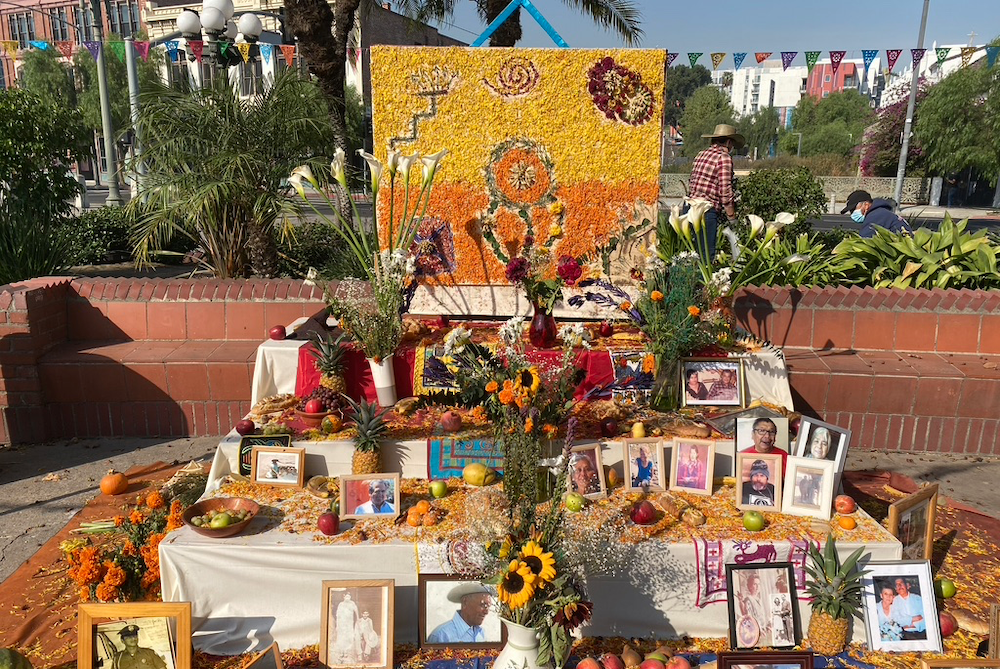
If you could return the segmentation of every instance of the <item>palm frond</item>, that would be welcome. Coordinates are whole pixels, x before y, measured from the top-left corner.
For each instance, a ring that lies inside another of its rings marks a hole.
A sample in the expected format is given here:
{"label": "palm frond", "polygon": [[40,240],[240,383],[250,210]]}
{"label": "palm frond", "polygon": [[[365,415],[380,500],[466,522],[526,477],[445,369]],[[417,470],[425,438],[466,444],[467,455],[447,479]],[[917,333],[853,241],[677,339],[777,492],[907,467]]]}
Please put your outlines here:
{"label": "palm frond", "polygon": [[626,46],[636,46],[644,33],[641,27],[641,13],[632,0],[563,0],[566,4],[591,16],[598,25],[614,32],[623,38]]}

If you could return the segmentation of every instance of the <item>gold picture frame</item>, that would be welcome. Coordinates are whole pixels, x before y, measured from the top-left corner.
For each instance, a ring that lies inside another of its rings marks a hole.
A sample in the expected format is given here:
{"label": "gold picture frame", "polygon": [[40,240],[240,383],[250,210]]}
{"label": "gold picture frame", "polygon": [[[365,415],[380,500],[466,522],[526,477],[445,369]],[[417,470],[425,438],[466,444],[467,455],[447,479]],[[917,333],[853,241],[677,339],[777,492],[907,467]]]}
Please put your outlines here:
{"label": "gold picture frame", "polygon": [[252,453],[251,480],[255,483],[277,487],[303,487],[305,471],[305,448],[263,447],[254,447]]}
{"label": "gold picture frame", "polygon": [[[600,442],[576,446],[571,448],[568,464],[567,487],[567,492],[578,492],[588,499],[599,499],[605,497],[608,493],[602,457],[602,448]],[[582,463],[585,459],[591,470],[588,483],[583,490],[579,489],[580,485],[575,476],[578,463]]]}
{"label": "gold picture frame", "polygon": [[[736,485],[735,490],[735,503],[738,509],[746,511],[752,510],[762,512],[780,512],[782,503],[783,479],[782,456],[777,453],[764,454],[755,452],[737,452],[735,462]],[[767,486],[771,486],[772,490],[768,491],[766,487],[760,492],[754,491],[753,487],[754,464],[758,461],[763,461],[764,465],[761,470],[766,468]],[[768,498],[772,500],[770,504],[765,503]],[[773,492],[773,498],[768,494]]]}
{"label": "gold picture frame", "polygon": [[[670,474],[669,479],[669,490],[689,493],[711,497],[713,488],[715,453],[715,440],[676,437],[672,441]],[[684,460],[684,454],[697,453],[700,467],[694,468],[688,455],[688,460]]]}
{"label": "gold picture frame", "polygon": [[280,650],[277,642],[275,641],[266,649],[258,654],[244,669],[283,669],[283,665]]}
{"label": "gold picture frame", "polygon": [[[125,603],[79,603],[78,608],[78,640],[77,665],[79,669],[93,669],[98,655],[123,652],[128,649],[119,649],[112,639],[113,635],[101,630],[102,625],[95,621],[102,619],[112,621],[104,625],[120,625],[119,635],[124,636],[121,631],[130,626],[137,627],[138,653],[157,653],[169,669],[191,669],[192,653],[191,602],[130,602]],[[142,627],[135,620],[162,620],[172,638],[163,639],[161,634],[153,643],[143,638]],[[169,625],[172,620],[175,628],[169,631]],[[169,658],[164,657],[164,650],[169,651]],[[114,662],[115,657],[103,658]]]}
{"label": "gold picture frame", "polygon": [[[388,518],[393,519],[399,516],[401,504],[401,473],[376,473],[360,475],[340,475],[340,519]],[[379,505],[382,510],[377,510],[372,505],[373,501],[371,497],[372,485],[380,480],[386,486],[386,493]]]}
{"label": "gold picture frame", "polygon": [[[697,406],[744,408],[748,403],[747,396],[747,387],[743,358],[728,358],[695,357],[680,359],[679,366],[680,399],[682,407]],[[709,382],[708,386],[703,379],[698,379],[700,394],[694,394],[689,388],[688,376],[693,373],[697,373]],[[729,381],[723,378],[724,371]],[[730,372],[734,377],[729,377]]]}
{"label": "gold picture frame", "polygon": [[[636,438],[628,437],[623,440],[623,469],[625,489],[629,491],[641,491],[645,490],[661,492],[666,490],[666,479],[664,470],[666,466],[665,441],[662,437],[642,438]],[[640,460],[642,451],[645,451],[647,463],[643,464]]]}
{"label": "gold picture frame", "polygon": [[322,664],[331,669],[343,667],[366,667],[372,669],[393,669],[394,579],[378,579],[373,580],[328,580],[322,582],[321,634],[319,659]]}
{"label": "gold picture frame", "polygon": [[933,551],[934,529],[939,491],[939,484],[931,484],[889,505],[888,531],[903,543],[902,558],[910,560],[931,559]]}

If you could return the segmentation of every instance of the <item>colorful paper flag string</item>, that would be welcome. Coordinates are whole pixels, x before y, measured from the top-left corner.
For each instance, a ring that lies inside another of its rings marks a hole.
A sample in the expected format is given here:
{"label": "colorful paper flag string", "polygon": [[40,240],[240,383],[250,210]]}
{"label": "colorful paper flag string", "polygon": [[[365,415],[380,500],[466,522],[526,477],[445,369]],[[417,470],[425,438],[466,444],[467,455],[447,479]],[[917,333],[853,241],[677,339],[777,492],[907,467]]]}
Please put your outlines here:
{"label": "colorful paper flag string", "polygon": [[36,49],[43,50],[47,50],[49,46],[49,42],[42,40],[33,40],[28,42],[30,46]]}
{"label": "colorful paper flag string", "polygon": [[735,65],[735,69],[739,70],[744,60],[747,55],[747,52],[739,52],[733,54],[733,57]]}
{"label": "colorful paper flag string", "polygon": [[171,62],[176,62],[178,58],[178,47],[179,43],[175,40],[165,41],[164,45],[168,53]]}
{"label": "colorful paper flag string", "polygon": [[961,47],[961,60],[963,68],[968,66],[974,53],[978,50],[978,47],[973,46],[971,47]]}
{"label": "colorful paper flag string", "polygon": [[771,56],[772,52],[756,52],[755,55],[758,64],[763,63],[767,58]]}
{"label": "colorful paper flag string", "polygon": [[281,45],[281,50],[286,62],[289,67],[293,66],[295,53],[295,45]]}
{"label": "colorful paper flag string", "polygon": [[887,62],[888,66],[888,70],[891,72],[895,65],[898,59],[902,52],[902,49],[891,49],[886,51]]}
{"label": "colorful paper flag string", "polygon": [[101,43],[97,41],[84,41],[85,46],[91,54],[95,61],[97,60],[101,52]]}
{"label": "colorful paper flag string", "polygon": [[15,40],[6,40],[4,41],[0,41],[0,46],[2,46],[5,53],[11,58],[16,58],[17,53],[18,49],[18,42]]}
{"label": "colorful paper flag string", "polygon": [[189,40],[188,45],[190,48],[198,63],[201,63],[203,59],[204,46],[204,42],[200,40]]}
{"label": "colorful paper flag string", "polygon": [[678,51],[672,53],[668,52],[667,57],[667,68],[671,67],[674,61],[679,55]]}
{"label": "colorful paper flag string", "polygon": [[56,41],[54,43],[61,56],[68,58],[72,57],[74,49],[74,42],[70,41]]}
{"label": "colorful paper flag string", "polygon": [[781,56],[783,71],[787,70],[795,58],[798,52],[790,52],[782,51]]}
{"label": "colorful paper flag string", "polygon": [[919,48],[911,49],[912,62],[912,66],[915,70],[917,68],[925,53],[927,49]]}
{"label": "colorful paper flag string", "polygon": [[829,53],[831,60],[831,66],[833,74],[836,75],[836,74],[842,61],[847,52],[842,50],[840,51],[830,51]]}
{"label": "colorful paper flag string", "polygon": [[259,46],[262,59],[265,64],[269,64],[273,51],[273,44],[261,43]]}
{"label": "colorful paper flag string", "polygon": [[245,42],[241,42],[236,44],[237,47],[243,59],[244,63],[248,62],[249,58],[250,48],[250,44]]}
{"label": "colorful paper flag string", "polygon": [[229,48],[234,44],[231,42],[220,40],[219,43],[220,55],[224,57],[228,55]]}
{"label": "colorful paper flag string", "polygon": [[878,53],[878,50],[864,50],[862,51],[864,66],[864,70],[866,77],[869,68],[876,57]]}
{"label": "colorful paper flag string", "polygon": [[125,62],[125,45],[124,41],[113,41],[108,43],[113,53],[116,55],[120,62]]}
{"label": "colorful paper flag string", "polygon": [[136,41],[134,44],[141,58],[144,62],[148,60],[150,45],[149,41]]}
{"label": "colorful paper flag string", "polygon": [[726,56],[726,52],[711,52],[711,58],[713,65],[713,69],[717,69]]}
{"label": "colorful paper flag string", "polygon": [[818,60],[821,53],[820,51],[808,51],[804,52],[807,65],[807,72],[810,73],[816,64]]}
{"label": "colorful paper flag string", "polygon": [[698,60],[703,54],[703,52],[691,53],[693,52],[688,52],[688,56],[691,68],[693,68],[696,64]]}
{"label": "colorful paper flag string", "polygon": [[950,47],[941,47],[935,49],[937,61],[938,66],[940,67],[948,57],[950,53]]}

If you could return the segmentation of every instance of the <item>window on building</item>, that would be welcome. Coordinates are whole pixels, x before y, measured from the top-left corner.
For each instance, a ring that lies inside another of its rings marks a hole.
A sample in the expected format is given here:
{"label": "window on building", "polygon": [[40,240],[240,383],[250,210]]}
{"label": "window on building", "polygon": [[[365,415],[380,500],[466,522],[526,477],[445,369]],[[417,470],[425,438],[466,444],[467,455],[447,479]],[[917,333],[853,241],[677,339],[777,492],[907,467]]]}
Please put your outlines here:
{"label": "window on building", "polygon": [[830,75],[826,75],[824,79],[824,82],[827,83],[831,82],[831,77]]}
{"label": "window on building", "polygon": [[138,5],[136,0],[121,0],[116,2],[112,2],[108,4],[109,24],[112,33],[122,37],[133,37],[139,30],[139,22],[140,18],[139,14]]}
{"label": "window on building", "polygon": [[34,18],[29,11],[24,13],[12,14],[8,15],[8,24],[10,32],[10,39],[18,42],[19,48],[24,49],[28,47],[30,41],[36,39],[35,34]]}
{"label": "window on building", "polygon": [[62,6],[51,9],[48,13],[50,17],[52,38],[57,41],[67,41],[73,39],[73,35],[66,6]]}
{"label": "window on building", "polygon": [[4,63],[0,60],[0,90],[6,90],[7,87],[6,84],[5,68]]}
{"label": "window on building", "polygon": [[825,98],[829,97],[830,93],[830,91],[824,91],[822,95],[823,98]]}
{"label": "window on building", "polygon": [[75,22],[80,33],[82,33],[82,39],[86,41],[92,41],[96,39],[96,32],[94,26],[94,18],[91,8],[83,9],[75,7]]}
{"label": "window on building", "polygon": [[241,95],[248,97],[262,91],[263,87],[262,81],[263,75],[262,63],[259,58],[255,58],[247,62],[240,64]]}
{"label": "window on building", "polygon": [[769,94],[769,100],[767,106],[772,107],[774,106],[774,102],[776,90],[776,83],[773,79],[770,81]]}

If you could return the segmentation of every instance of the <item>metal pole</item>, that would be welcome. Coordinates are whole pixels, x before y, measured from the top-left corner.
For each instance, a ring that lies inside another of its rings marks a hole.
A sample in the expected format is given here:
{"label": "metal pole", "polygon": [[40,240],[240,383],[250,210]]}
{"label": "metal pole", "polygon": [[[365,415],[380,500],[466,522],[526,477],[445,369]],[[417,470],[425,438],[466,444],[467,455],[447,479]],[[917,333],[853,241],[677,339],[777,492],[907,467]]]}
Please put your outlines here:
{"label": "metal pole", "polygon": [[799,132],[800,133],[792,133],[798,136],[797,157],[797,158],[801,158],[802,136],[803,133]]}
{"label": "metal pole", "polygon": [[[894,197],[897,207],[900,203],[906,168],[915,103],[919,79],[919,64],[914,64],[911,82],[911,89],[908,102],[899,158]],[[923,10],[917,46],[918,50],[923,48],[930,0],[924,0]]]}
{"label": "metal pole", "polygon": [[135,159],[135,172],[134,179],[137,189],[140,185],[141,177],[145,174],[141,159],[141,138],[139,132],[138,124],[140,107],[139,102],[139,86],[134,46],[134,37],[125,38],[126,60],[130,106],[130,113],[133,129],[133,151]]}
{"label": "metal pole", "polygon": [[102,122],[102,129],[108,169],[108,182],[109,192],[106,204],[114,206],[121,206],[123,202],[120,192],[117,172],[118,166],[114,136],[113,120],[111,114],[110,101],[107,83],[107,74],[105,61],[106,53],[103,31],[103,17],[100,7],[99,0],[92,0],[92,6],[97,40],[100,45],[96,59]]}

